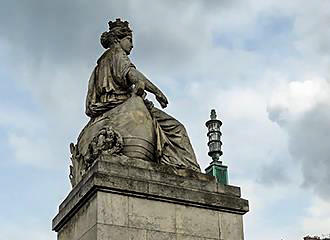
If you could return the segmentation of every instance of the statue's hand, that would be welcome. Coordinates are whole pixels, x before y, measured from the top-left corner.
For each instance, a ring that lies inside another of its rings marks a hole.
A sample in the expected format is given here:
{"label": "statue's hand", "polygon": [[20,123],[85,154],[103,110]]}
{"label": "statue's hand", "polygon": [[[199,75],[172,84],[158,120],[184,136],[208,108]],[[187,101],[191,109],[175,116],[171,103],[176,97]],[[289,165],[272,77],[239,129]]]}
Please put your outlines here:
{"label": "statue's hand", "polygon": [[139,96],[143,96],[145,88],[145,83],[141,81],[139,81],[135,84],[134,89],[135,90],[133,90],[135,94]]}
{"label": "statue's hand", "polygon": [[168,101],[165,95],[161,92],[160,92],[156,94],[156,99],[160,104],[162,108],[166,108],[168,103]]}

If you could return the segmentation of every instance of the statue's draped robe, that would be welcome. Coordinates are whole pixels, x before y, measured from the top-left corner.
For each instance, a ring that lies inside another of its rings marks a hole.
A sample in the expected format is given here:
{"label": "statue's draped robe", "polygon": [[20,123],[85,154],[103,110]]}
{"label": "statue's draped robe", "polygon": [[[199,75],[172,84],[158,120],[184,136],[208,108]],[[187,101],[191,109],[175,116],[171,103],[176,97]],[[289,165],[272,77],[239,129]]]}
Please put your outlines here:
{"label": "statue's draped robe", "polygon": [[[104,52],[102,56],[98,59],[97,64],[90,78],[88,86],[88,91],[86,101],[86,114],[91,117],[91,121],[100,117],[104,113],[115,108],[130,99],[134,99],[132,96],[132,84],[127,77],[127,74],[131,68],[135,68],[126,54],[119,45],[117,45]],[[157,108],[148,106],[148,108],[153,120],[153,126],[156,136],[154,145],[156,146],[155,157],[155,161],[164,164],[172,165],[178,167],[183,167],[190,168],[197,171],[200,171],[195,155],[184,126],[172,117]]]}

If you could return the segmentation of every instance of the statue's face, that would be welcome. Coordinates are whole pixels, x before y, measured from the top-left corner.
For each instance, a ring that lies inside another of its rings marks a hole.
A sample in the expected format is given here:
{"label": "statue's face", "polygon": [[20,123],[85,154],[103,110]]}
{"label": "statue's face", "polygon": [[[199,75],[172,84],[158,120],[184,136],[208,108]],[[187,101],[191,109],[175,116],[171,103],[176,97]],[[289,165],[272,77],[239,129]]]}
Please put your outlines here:
{"label": "statue's face", "polygon": [[120,40],[120,45],[124,51],[125,51],[127,55],[129,55],[133,47],[132,38],[132,36],[126,36],[126,37]]}

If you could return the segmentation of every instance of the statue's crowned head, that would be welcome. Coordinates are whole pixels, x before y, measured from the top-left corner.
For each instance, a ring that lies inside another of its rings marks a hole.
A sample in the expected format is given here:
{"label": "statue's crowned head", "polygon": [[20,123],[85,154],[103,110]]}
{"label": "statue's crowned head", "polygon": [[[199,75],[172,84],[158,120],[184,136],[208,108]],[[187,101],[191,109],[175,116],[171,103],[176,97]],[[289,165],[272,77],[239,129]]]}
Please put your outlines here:
{"label": "statue's crowned head", "polygon": [[109,21],[108,23],[109,27],[109,31],[107,32],[102,33],[100,40],[101,44],[105,49],[110,48],[113,44],[117,43],[122,39],[128,36],[132,36],[132,31],[129,27],[128,24],[130,24],[126,21],[123,21],[122,22],[120,18],[118,18],[114,21]]}

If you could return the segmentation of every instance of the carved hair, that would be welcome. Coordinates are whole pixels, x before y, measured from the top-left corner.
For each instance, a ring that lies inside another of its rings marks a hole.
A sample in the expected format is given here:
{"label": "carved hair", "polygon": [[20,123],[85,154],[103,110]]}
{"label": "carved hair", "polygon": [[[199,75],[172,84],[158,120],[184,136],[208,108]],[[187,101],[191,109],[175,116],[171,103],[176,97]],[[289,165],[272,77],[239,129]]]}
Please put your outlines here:
{"label": "carved hair", "polygon": [[107,49],[108,48],[110,48],[113,44],[117,43],[122,39],[128,36],[132,36],[132,30],[129,28],[128,23],[127,21],[123,22],[119,19],[115,19],[117,20],[114,22],[110,21],[109,24],[109,31],[107,32],[102,33],[100,40],[102,46]]}

